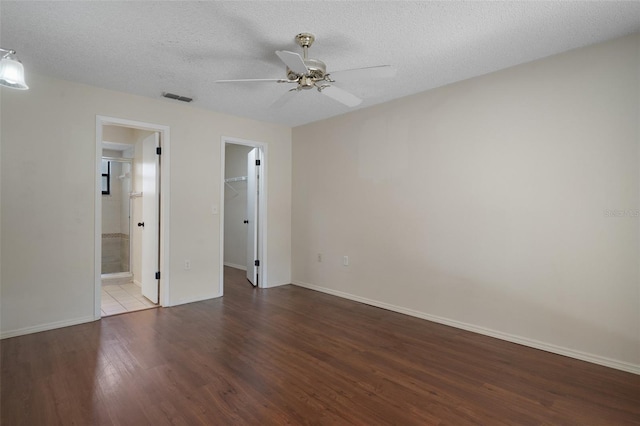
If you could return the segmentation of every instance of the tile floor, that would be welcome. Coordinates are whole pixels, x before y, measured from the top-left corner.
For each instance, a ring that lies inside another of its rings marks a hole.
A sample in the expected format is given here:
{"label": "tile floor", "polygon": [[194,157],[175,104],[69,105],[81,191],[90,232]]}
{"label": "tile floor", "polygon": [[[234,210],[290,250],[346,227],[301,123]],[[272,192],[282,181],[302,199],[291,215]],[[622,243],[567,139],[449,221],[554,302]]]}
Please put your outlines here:
{"label": "tile floor", "polygon": [[152,303],[141,294],[141,288],[133,283],[128,283],[124,284],[110,284],[102,286],[101,316],[106,316],[145,309],[154,308],[158,306]]}

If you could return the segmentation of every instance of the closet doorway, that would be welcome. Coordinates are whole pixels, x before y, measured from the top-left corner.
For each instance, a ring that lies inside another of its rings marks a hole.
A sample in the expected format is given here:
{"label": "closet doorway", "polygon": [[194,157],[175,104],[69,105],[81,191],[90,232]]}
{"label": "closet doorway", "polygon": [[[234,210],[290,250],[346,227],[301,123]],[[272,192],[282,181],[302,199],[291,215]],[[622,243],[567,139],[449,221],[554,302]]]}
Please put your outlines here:
{"label": "closet doorway", "polygon": [[[247,284],[256,287],[266,287],[266,191],[266,147],[261,143],[231,138],[222,138],[222,183],[221,194],[222,198],[221,243],[221,263],[227,268],[234,268],[245,272]],[[224,294],[224,268],[221,268],[220,284],[221,283],[220,293]]]}

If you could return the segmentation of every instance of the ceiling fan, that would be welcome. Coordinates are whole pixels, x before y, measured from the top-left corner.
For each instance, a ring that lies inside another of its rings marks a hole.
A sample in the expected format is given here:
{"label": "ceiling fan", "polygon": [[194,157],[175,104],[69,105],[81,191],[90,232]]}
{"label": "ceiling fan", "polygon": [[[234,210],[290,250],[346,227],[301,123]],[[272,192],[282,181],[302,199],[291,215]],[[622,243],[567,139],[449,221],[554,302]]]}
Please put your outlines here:
{"label": "ceiling fan", "polygon": [[272,104],[272,106],[281,106],[288,102],[295,93],[304,90],[316,89],[320,93],[349,107],[355,107],[363,101],[351,93],[334,85],[334,77],[338,78],[347,75],[354,75],[360,78],[375,78],[394,77],[396,70],[390,65],[383,65],[335,71],[328,74],[325,62],[308,57],[308,51],[315,39],[315,35],[308,33],[301,33],[295,36],[296,43],[303,49],[303,56],[297,53],[288,51],[275,51],[276,55],[286,64],[286,78],[278,79],[249,79],[219,80],[215,83],[269,82],[296,84],[296,86],[285,93]]}

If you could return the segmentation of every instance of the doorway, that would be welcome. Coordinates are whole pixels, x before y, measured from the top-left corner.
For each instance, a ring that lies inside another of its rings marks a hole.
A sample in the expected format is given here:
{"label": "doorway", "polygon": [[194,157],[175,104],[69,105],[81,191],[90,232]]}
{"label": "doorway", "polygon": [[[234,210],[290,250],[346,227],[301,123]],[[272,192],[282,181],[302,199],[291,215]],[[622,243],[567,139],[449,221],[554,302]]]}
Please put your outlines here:
{"label": "doorway", "polygon": [[266,233],[266,145],[258,142],[223,137],[221,159],[222,180],[221,195],[222,216],[221,221],[221,265],[225,265],[220,271],[220,294],[224,294],[224,269],[231,268],[243,271],[247,285],[262,288],[267,287]]}
{"label": "doorway", "polygon": [[167,243],[165,237],[167,220],[163,213],[168,210],[168,176],[163,175],[168,169],[168,151],[169,127],[99,116],[96,121],[96,173],[95,256],[95,300],[94,315],[97,319],[104,316],[167,305],[168,295],[168,280],[161,275],[166,264]]}

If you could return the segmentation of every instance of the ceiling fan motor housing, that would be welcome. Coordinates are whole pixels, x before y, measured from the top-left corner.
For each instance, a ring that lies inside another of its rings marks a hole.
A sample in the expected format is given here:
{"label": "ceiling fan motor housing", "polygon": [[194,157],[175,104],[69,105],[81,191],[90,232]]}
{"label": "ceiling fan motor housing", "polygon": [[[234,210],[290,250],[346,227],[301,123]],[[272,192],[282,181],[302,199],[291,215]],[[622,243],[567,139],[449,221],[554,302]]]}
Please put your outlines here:
{"label": "ceiling fan motor housing", "polygon": [[[320,60],[314,59],[308,58],[310,59],[302,59],[310,72],[306,75],[314,80],[321,80],[325,78],[326,72],[326,64]],[[291,70],[287,66],[287,78],[290,80],[296,80],[301,76],[297,74]]]}

